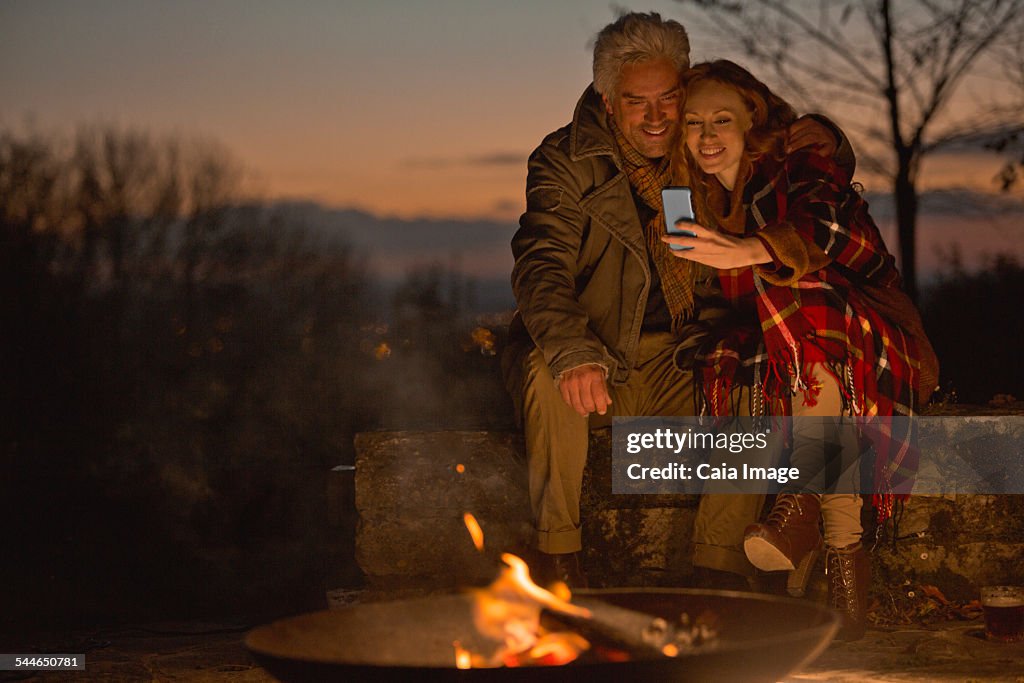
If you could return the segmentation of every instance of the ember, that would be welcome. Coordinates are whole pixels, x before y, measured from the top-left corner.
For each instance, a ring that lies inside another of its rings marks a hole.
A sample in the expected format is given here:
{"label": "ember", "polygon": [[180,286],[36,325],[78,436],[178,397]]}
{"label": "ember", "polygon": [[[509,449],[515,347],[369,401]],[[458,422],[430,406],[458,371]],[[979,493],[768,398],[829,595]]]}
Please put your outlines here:
{"label": "ember", "polygon": [[454,641],[453,646],[455,649],[455,664],[457,669],[468,669],[472,668],[471,661],[471,655],[469,651],[461,647],[460,641]]}

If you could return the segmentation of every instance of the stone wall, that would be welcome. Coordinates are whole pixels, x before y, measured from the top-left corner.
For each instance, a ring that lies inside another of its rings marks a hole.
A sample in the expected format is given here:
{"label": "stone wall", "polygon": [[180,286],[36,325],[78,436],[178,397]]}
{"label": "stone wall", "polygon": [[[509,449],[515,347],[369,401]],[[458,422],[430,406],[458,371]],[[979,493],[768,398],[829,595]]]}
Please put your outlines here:
{"label": "stone wall", "polygon": [[915,587],[923,584],[937,586],[948,599],[961,600],[977,598],[979,586],[997,584],[1024,585],[1024,495],[948,495],[913,497],[907,502],[903,516],[897,528],[899,539],[894,546],[885,540],[879,543],[874,554],[875,588]]}
{"label": "stone wall", "polygon": [[[356,558],[371,584],[452,587],[492,576],[499,550],[524,547],[530,536],[529,507],[521,436],[514,433],[448,431],[440,432],[383,432],[358,434],[356,438],[356,508],[358,515]],[[486,553],[482,556],[475,550],[462,520],[466,511],[475,515],[485,532]]]}
{"label": "stone wall", "polygon": [[[447,431],[443,432],[382,432],[358,434],[356,441],[356,507],[359,521],[356,540],[356,558],[371,584],[389,585],[455,586],[492,577],[501,550],[523,551],[529,544],[531,531],[523,441],[519,433]],[[694,496],[611,496],[611,462],[610,429],[592,432],[590,454],[581,504],[588,575],[598,585],[679,585],[691,573],[689,537],[698,498]],[[485,531],[486,552],[483,557],[474,548],[462,519],[465,512],[474,514]]]}
{"label": "stone wall", "polygon": [[[520,552],[529,544],[530,522],[522,437],[515,433],[450,431],[442,432],[381,432],[360,434],[356,440],[357,559],[371,586],[444,588],[481,582],[492,576],[502,550]],[[950,598],[976,597],[978,586],[993,583],[1024,583],[1024,495],[943,495],[913,497],[906,505],[897,530],[899,538],[893,550],[891,526],[887,527],[874,551],[876,586],[936,585]],[[611,495],[611,430],[593,431],[581,505],[584,524],[585,567],[592,583],[600,586],[685,585],[691,573],[690,533],[699,497],[679,495]],[[1024,443],[1024,435],[1013,432],[993,435],[992,426],[964,420],[960,439],[946,433],[922,431],[921,448],[940,455],[932,459],[927,476],[936,477],[995,451],[1003,453]],[[476,552],[461,518],[466,511],[476,515],[486,535],[486,553]]]}

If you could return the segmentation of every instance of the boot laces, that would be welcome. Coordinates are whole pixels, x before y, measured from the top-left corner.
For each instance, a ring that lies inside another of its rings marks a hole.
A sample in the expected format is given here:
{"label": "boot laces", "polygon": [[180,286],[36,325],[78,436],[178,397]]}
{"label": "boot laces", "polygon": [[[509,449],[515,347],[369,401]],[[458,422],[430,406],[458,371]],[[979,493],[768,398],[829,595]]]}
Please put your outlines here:
{"label": "boot laces", "polygon": [[851,606],[856,603],[855,587],[853,583],[853,556],[842,553],[832,546],[826,546],[825,574],[829,576],[832,584],[832,599],[833,607],[843,608]]}
{"label": "boot laces", "polygon": [[803,515],[803,511],[798,498],[794,495],[790,494],[781,494],[778,497],[766,521],[767,524],[782,527],[786,525],[794,513]]}

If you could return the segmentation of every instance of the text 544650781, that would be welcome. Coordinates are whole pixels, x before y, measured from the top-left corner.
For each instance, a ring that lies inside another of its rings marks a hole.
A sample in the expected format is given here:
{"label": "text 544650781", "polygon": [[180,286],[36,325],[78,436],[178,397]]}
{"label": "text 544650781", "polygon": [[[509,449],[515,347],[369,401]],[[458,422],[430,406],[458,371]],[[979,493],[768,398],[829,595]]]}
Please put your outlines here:
{"label": "text 544650781", "polygon": [[26,671],[50,671],[85,670],[85,658],[83,654],[0,654],[0,671],[11,671],[15,670]]}

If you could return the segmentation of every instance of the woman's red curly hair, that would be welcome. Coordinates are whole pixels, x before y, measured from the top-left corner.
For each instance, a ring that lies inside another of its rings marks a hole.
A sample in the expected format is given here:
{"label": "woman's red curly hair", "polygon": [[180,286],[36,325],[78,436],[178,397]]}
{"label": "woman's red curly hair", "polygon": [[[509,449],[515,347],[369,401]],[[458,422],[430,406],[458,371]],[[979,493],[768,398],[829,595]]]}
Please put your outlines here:
{"label": "woman's red curly hair", "polygon": [[[744,68],[729,60],[716,60],[697,64],[682,73],[681,82],[686,93],[697,83],[703,81],[715,81],[733,89],[739,94],[750,112],[752,125],[745,135],[745,146],[744,155],[749,162],[755,162],[766,156],[781,161],[785,156],[786,137],[789,126],[798,118],[792,107]],[[685,158],[691,173],[702,173],[688,151],[684,133],[680,138],[674,155],[674,163],[681,163]]]}

